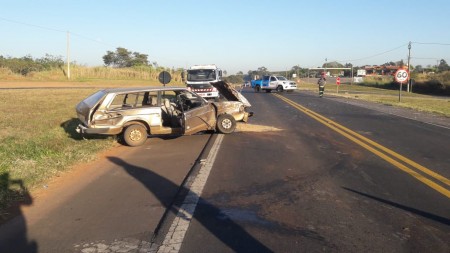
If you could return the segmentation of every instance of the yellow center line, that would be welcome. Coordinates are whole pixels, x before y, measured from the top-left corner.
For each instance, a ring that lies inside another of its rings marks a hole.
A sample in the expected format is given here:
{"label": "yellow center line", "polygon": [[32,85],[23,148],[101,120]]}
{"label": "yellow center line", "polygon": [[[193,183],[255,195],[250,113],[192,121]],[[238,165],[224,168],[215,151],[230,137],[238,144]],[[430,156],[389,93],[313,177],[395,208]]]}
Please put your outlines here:
{"label": "yellow center line", "polygon": [[359,145],[383,159],[396,167],[412,176],[423,183],[447,197],[450,198],[450,191],[437,183],[427,178],[423,175],[392,158],[395,158],[409,165],[431,177],[445,184],[450,186],[450,180],[439,174],[395,152],[361,135],[327,118],[313,111],[294,102],[293,101],[278,94],[273,94],[278,98],[293,106],[295,108],[325,125]]}

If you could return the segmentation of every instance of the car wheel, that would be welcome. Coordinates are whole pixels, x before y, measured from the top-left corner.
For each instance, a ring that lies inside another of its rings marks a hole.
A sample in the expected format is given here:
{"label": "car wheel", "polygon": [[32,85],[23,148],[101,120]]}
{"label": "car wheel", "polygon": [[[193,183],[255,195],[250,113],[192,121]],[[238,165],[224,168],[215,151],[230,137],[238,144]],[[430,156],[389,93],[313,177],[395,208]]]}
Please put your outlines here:
{"label": "car wheel", "polygon": [[220,133],[227,134],[234,132],[234,131],[236,127],[236,122],[233,116],[228,114],[223,114],[219,116],[217,122],[217,129]]}
{"label": "car wheel", "polygon": [[135,124],[134,124],[127,127],[126,128],[123,133],[123,140],[128,146],[132,146],[133,147],[143,145],[147,139],[147,133],[146,129],[143,125]]}
{"label": "car wheel", "polygon": [[255,86],[255,92],[260,92],[260,90],[261,90],[259,85],[257,86]]}
{"label": "car wheel", "polygon": [[276,87],[278,88],[276,89],[278,93],[279,92],[283,92],[283,87],[280,85]]}

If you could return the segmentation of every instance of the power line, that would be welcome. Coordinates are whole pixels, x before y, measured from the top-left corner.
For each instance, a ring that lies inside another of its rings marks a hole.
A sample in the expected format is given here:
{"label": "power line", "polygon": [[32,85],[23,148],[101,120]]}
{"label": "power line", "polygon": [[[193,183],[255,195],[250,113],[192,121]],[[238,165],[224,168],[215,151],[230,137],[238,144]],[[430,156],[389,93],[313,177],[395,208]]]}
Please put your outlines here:
{"label": "power line", "polygon": [[[12,20],[1,17],[0,16],[0,20],[3,20],[9,22],[27,26],[38,28],[46,30],[54,31],[63,33],[67,33],[68,31],[64,31],[59,29],[51,28],[38,25],[31,24],[17,21]],[[115,47],[107,43],[96,40],[86,36],[74,33],[69,31],[72,35],[74,35],[81,38],[101,44],[106,45],[110,47]]]}
{"label": "power line", "polygon": [[410,42],[414,44],[430,45],[439,45],[446,46],[450,46],[450,43],[445,43],[429,42]]}
{"label": "power line", "polygon": [[96,39],[94,39],[78,34],[71,32],[70,32],[71,34],[81,38],[83,38],[87,40],[88,40],[101,44],[106,45],[110,47],[115,47],[110,44],[100,41]]}
{"label": "power line", "polygon": [[34,27],[46,30],[54,31],[59,32],[66,33],[66,31],[61,30],[53,28],[50,28],[42,26],[30,24],[22,22],[12,20],[1,17],[0,18],[0,19],[9,22],[19,24],[27,26]]}
{"label": "power line", "polygon": [[[369,56],[355,59],[341,60],[335,60],[333,61],[340,62],[351,62],[365,60],[372,58],[391,52],[399,49],[409,44],[407,43],[404,44],[389,50],[379,53]],[[429,42],[410,42],[413,44],[432,45],[450,46],[450,43]],[[410,57],[414,59],[433,60],[438,60],[438,58],[428,58]]]}
{"label": "power line", "polygon": [[415,59],[426,60],[438,60],[441,58],[431,58],[417,57],[411,57],[411,59]]}
{"label": "power line", "polygon": [[388,53],[399,49],[409,44],[407,43],[404,44],[399,46],[395,48],[373,55],[361,58],[348,60],[340,60],[337,62],[349,62],[365,60],[372,58]]}
{"label": "power line", "polygon": [[399,46],[389,50],[369,56],[361,58],[356,59],[344,60],[333,60],[331,61],[340,62],[349,62],[365,60],[372,58],[388,53],[399,49],[409,44],[407,43],[406,43]]}

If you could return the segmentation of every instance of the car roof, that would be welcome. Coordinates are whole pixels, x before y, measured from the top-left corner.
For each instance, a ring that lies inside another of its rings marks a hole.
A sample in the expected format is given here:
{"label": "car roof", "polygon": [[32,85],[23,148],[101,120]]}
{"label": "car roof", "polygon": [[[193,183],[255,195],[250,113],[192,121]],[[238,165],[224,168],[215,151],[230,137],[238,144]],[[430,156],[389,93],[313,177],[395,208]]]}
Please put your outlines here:
{"label": "car roof", "polygon": [[180,90],[187,90],[186,87],[167,87],[161,86],[155,87],[157,86],[153,87],[137,87],[117,88],[112,88],[104,89],[103,91],[106,93],[123,93],[136,92],[155,91],[161,91]]}

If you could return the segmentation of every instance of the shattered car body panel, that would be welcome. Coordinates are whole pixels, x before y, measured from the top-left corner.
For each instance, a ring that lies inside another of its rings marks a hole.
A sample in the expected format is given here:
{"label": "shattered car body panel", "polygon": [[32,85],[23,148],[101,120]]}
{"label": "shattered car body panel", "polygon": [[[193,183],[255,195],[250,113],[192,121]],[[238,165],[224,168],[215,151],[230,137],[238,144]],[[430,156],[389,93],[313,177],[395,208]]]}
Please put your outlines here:
{"label": "shattered car body panel", "polygon": [[251,105],[245,97],[239,92],[230,85],[227,83],[223,81],[218,81],[220,82],[213,82],[211,83],[215,88],[219,90],[220,94],[224,97],[229,101],[238,101],[242,103],[245,107],[251,107]]}
{"label": "shattered car body panel", "polygon": [[235,119],[237,121],[242,121],[247,122],[248,118],[254,114],[251,112],[246,112],[246,108],[251,107],[251,105],[245,97],[241,93],[236,90],[229,84],[223,81],[213,82],[212,81],[211,85],[218,89],[220,93],[227,101],[217,102],[213,102],[216,106],[219,115],[223,113],[231,114]]}
{"label": "shattered car body panel", "polygon": [[[77,128],[78,133],[94,134],[121,135],[127,144],[131,146],[137,146],[143,144],[148,135],[175,134],[180,134],[188,135],[207,130],[217,130],[218,121],[225,120],[227,124],[222,125],[228,127],[228,122],[222,115],[227,114],[232,116],[235,121],[246,121],[251,114],[244,109],[250,105],[247,100],[245,104],[237,99],[231,101],[215,102],[209,102],[197,94],[181,87],[146,87],[144,88],[121,88],[100,90],[82,101],[76,107],[77,117],[81,122]],[[227,129],[219,128],[222,133]],[[222,86],[229,86],[223,82]],[[235,130],[230,128],[230,132]]]}

